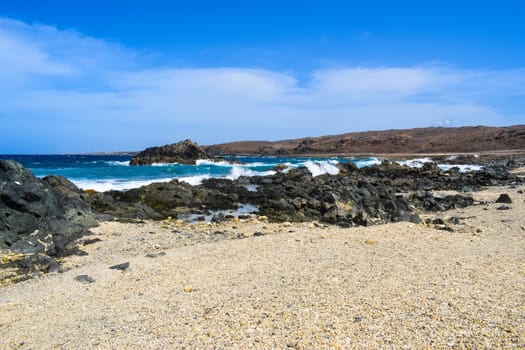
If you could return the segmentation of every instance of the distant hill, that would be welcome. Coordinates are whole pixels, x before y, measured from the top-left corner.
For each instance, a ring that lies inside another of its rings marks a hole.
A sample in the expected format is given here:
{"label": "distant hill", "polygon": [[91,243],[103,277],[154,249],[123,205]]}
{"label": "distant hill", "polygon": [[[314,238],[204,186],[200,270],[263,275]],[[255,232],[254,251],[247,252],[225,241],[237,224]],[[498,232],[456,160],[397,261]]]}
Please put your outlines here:
{"label": "distant hill", "polygon": [[468,153],[473,152],[492,152],[512,150],[519,150],[525,152],[525,124],[506,127],[492,127],[482,126],[447,128],[440,127],[399,130],[374,131],[349,133],[317,137],[310,137],[270,142],[271,141],[243,141],[204,146],[205,151],[213,155],[329,155],[402,154]]}

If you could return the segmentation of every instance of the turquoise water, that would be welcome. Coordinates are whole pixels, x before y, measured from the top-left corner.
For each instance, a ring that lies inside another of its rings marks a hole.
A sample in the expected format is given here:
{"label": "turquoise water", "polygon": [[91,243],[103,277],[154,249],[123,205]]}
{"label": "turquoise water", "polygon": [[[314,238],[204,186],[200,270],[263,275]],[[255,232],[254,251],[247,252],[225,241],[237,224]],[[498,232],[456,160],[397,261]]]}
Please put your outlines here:
{"label": "turquoise water", "polygon": [[360,159],[326,158],[287,158],[265,157],[243,157],[235,158],[246,164],[241,165],[222,162],[198,161],[196,165],[168,164],[158,164],[150,166],[129,166],[130,156],[100,155],[0,155],[1,159],[13,159],[21,163],[39,177],[43,177],[52,174],[64,176],[69,179],[82,189],[93,189],[99,191],[104,191],[112,189],[123,190],[142,186],[153,182],[166,181],[176,178],[194,185],[200,183],[203,179],[213,177],[235,179],[241,176],[265,175],[274,174],[273,168],[282,163],[292,168],[303,166],[308,167],[314,176],[326,173],[334,174],[338,173],[337,163],[352,161],[360,167],[378,163],[379,159],[373,158]]}

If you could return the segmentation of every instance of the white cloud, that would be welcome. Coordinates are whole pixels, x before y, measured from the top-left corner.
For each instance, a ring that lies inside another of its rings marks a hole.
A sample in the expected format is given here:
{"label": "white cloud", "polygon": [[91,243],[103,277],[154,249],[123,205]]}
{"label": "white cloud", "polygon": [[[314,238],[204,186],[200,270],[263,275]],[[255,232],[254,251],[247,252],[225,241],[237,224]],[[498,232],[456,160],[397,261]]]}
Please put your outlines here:
{"label": "white cloud", "polygon": [[369,96],[370,93],[378,93],[397,96],[397,97],[414,94],[420,91],[428,85],[432,77],[429,76],[429,72],[422,69],[415,68],[341,68],[337,69],[324,70],[315,72],[313,76],[313,86],[318,92],[329,93],[342,93],[350,97],[361,96]]}
{"label": "white cloud", "polygon": [[0,149],[6,152],[25,143],[55,151],[86,151],[120,149],[139,149],[147,145],[174,142],[182,138],[193,138],[203,143],[245,139],[274,139],[373,129],[401,128],[444,125],[455,126],[477,124],[500,125],[524,122],[519,112],[525,107],[523,102],[516,108],[507,107],[505,100],[525,95],[525,69],[505,70],[472,70],[443,66],[396,67],[341,67],[314,71],[308,83],[301,85],[292,74],[259,69],[234,68],[191,68],[152,65],[148,57],[124,48],[119,45],[88,37],[73,31],[64,31],[48,26],[32,25],[8,19],[0,19],[0,121],[9,136],[0,139]]}

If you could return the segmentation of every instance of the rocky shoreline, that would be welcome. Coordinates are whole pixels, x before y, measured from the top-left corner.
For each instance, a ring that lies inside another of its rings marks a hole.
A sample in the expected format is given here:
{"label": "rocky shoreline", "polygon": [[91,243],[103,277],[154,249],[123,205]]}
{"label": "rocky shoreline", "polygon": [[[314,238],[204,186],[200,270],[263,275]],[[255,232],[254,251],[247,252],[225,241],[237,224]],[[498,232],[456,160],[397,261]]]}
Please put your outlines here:
{"label": "rocky shoreline", "polygon": [[29,171],[17,162],[0,160],[0,248],[1,252],[0,269],[1,277],[0,284],[5,281],[16,282],[48,272],[59,271],[61,258],[73,254],[82,254],[77,245],[79,239],[89,233],[89,229],[98,225],[97,217],[91,210],[89,206],[82,198],[83,194],[75,185],[65,178],[51,175],[41,179],[37,178]]}
{"label": "rocky shoreline", "polygon": [[[525,209],[525,185],[491,186],[471,193],[475,205],[464,208],[420,214],[422,223],[401,222],[348,229],[316,222],[292,223],[273,223],[257,215],[221,222],[191,224],[174,218],[158,221],[144,220],[133,224],[107,220],[78,242],[86,254],[69,256],[63,260],[63,272],[0,288],[0,348],[40,349],[73,348],[215,348],[230,349],[247,348],[266,349],[361,348],[522,348],[525,344],[525,330],[523,320],[525,290],[523,264],[525,222],[522,215]],[[525,176],[525,167],[512,170],[515,175]]]}
{"label": "rocky shoreline", "polygon": [[[195,187],[176,181],[154,184],[123,192],[81,191],[66,179],[54,176],[39,180],[16,162],[0,160],[0,234],[2,246],[0,265],[0,348],[276,348],[519,348],[525,346],[523,319],[524,278],[523,261],[525,222],[525,163],[522,159],[486,161],[480,171],[462,173],[456,168],[444,171],[431,162],[418,169],[387,162],[361,170],[350,164],[339,164],[340,174],[313,176],[306,168],[277,170],[276,175],[240,178],[236,180],[210,179]],[[258,213],[231,216],[214,210],[238,208],[239,203],[257,205]],[[189,213],[197,217],[212,216],[211,221],[184,222]]]}
{"label": "rocky shoreline", "polygon": [[[336,175],[313,176],[307,168],[289,169],[278,167],[274,175],[242,177],[236,180],[220,179],[207,179],[200,185],[194,186],[176,180],[166,183],[156,183],[126,191],[97,192],[80,190],[65,178],[54,176],[38,179],[16,162],[1,161],[0,242],[2,250],[2,268],[4,272],[2,280],[14,282],[44,273],[60,270],[60,261],[64,256],[83,253],[79,243],[90,234],[89,228],[96,226],[98,221],[117,220],[123,222],[141,222],[145,220],[170,220],[185,219],[204,220],[207,216],[213,222],[227,222],[237,218],[250,218],[249,212],[238,215],[228,214],[227,210],[235,212],[238,208],[247,205],[258,210],[253,215],[264,217],[271,222],[316,222],[344,227],[365,226],[403,221],[422,223],[421,214],[466,207],[474,204],[471,193],[490,186],[516,186],[524,183],[523,174],[513,174],[512,170],[525,165],[524,160],[486,160],[480,171],[462,173],[457,167],[443,171],[432,162],[417,169],[387,161],[379,165],[359,169],[352,163],[342,163],[338,165],[340,172]],[[443,195],[442,191],[457,191],[453,194]]]}
{"label": "rocky shoreline", "polygon": [[[323,175],[314,177],[307,168],[290,169],[278,168],[276,174],[265,176],[241,177],[237,180],[219,179],[207,179],[200,185],[194,186],[175,180],[165,183],[156,183],[126,191],[110,191],[103,193],[85,193],[84,198],[96,212],[107,214],[122,220],[179,218],[191,214],[195,217],[208,216],[219,210],[236,209],[240,206],[248,204],[258,208],[258,214],[266,216],[272,221],[281,222],[285,221],[296,222],[315,220],[344,227],[402,221],[420,222],[416,211],[442,210],[469,205],[468,193],[489,186],[497,186],[522,183],[523,179],[508,172],[524,164],[521,160],[500,160],[487,162],[482,170],[473,172],[462,172],[457,168],[442,170],[433,163],[428,163],[420,168],[412,168],[387,161],[380,165],[359,169],[352,163],[342,163],[338,165],[340,173],[336,175]],[[434,196],[430,191],[453,190],[465,193],[442,198]],[[213,217],[214,221],[229,219],[220,213]]]}

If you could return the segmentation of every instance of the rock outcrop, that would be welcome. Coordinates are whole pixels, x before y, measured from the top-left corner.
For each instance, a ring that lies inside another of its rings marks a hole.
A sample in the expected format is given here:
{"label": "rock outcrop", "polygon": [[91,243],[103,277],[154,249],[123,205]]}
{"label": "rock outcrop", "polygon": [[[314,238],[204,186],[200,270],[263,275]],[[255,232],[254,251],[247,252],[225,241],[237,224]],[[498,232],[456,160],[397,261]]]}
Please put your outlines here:
{"label": "rock outcrop", "polygon": [[148,165],[158,163],[169,163],[192,164],[196,164],[196,160],[203,159],[213,160],[213,157],[207,153],[196,143],[190,140],[185,140],[177,143],[156,147],[151,147],[140,152],[131,159],[130,164],[135,166]]}
{"label": "rock outcrop", "polygon": [[63,256],[76,252],[75,240],[87,233],[89,228],[97,225],[97,221],[91,212],[89,205],[82,200],[80,190],[72,183],[63,177],[49,176],[43,180],[36,177],[19,163],[8,160],[0,160],[0,250],[5,253],[18,254],[22,260],[7,259],[6,263],[12,262],[25,271],[29,271],[37,265],[46,265],[42,270],[47,270],[52,264],[53,257]]}
{"label": "rock outcrop", "polygon": [[121,219],[162,219],[169,216],[182,218],[188,214],[209,215],[216,210],[235,209],[241,204],[250,204],[259,208],[259,214],[264,215],[275,221],[304,221],[315,220],[347,227],[357,225],[369,225],[397,221],[420,222],[415,210],[428,211],[444,210],[472,205],[472,197],[460,195],[441,197],[434,196],[431,191],[442,190],[456,190],[466,192],[493,185],[510,185],[521,181],[518,177],[508,173],[509,166],[515,166],[514,163],[495,163],[477,172],[461,174],[456,167],[444,172],[434,164],[427,164],[421,168],[411,168],[393,163],[386,162],[382,165],[359,169],[352,163],[339,164],[340,173],[336,175],[324,175],[313,177],[307,168],[292,169],[287,172],[279,171],[275,175],[248,177],[242,177],[234,181],[225,179],[206,179],[201,185],[193,186],[176,180],[166,183],[156,183],[127,191],[112,191],[85,196],[95,210]]}

